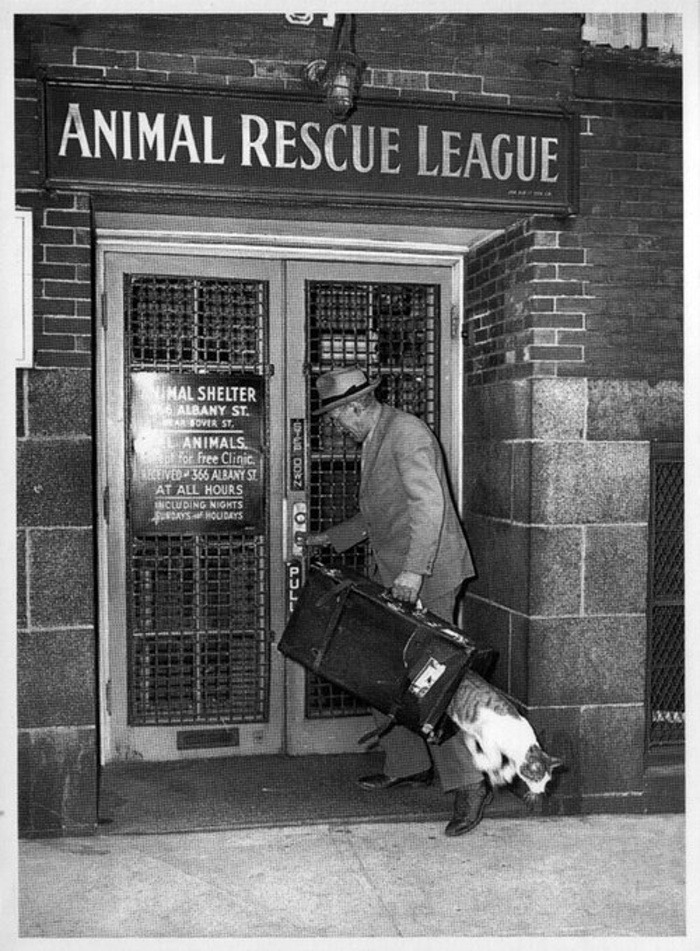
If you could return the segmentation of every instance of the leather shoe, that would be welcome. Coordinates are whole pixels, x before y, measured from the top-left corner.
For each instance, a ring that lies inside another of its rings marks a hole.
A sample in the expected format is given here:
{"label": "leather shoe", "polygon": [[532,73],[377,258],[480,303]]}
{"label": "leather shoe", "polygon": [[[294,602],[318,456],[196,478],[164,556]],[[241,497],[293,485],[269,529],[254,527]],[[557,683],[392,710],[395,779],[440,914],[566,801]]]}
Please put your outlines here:
{"label": "leather shoe", "polygon": [[479,783],[456,790],[454,802],[454,810],[452,818],[445,828],[445,834],[451,837],[463,835],[476,827],[482,819],[485,807],[492,801],[493,793],[489,785],[484,780]]}
{"label": "leather shoe", "polygon": [[366,789],[373,790],[380,790],[394,788],[401,786],[415,786],[419,785],[428,786],[432,784],[434,772],[432,768],[422,772],[400,777],[390,777],[383,773],[366,776],[358,779],[359,785]]}

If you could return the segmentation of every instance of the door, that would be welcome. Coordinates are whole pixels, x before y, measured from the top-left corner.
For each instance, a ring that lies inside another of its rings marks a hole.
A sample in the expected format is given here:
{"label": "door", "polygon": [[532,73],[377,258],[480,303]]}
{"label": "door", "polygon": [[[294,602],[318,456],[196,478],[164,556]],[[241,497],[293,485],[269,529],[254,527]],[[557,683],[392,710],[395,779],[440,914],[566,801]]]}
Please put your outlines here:
{"label": "door", "polygon": [[[358,751],[357,740],[371,725],[370,713],[358,700],[283,659],[275,646],[307,571],[304,552],[294,542],[297,531],[318,531],[353,513],[359,485],[359,448],[315,415],[317,374],[341,365],[358,364],[382,379],[379,397],[425,418],[442,436],[449,457],[454,362],[449,345],[450,268],[254,258],[189,246],[187,252],[124,248],[100,252],[103,317],[98,349],[98,478],[103,507],[100,533],[101,655],[103,759],[160,759],[284,752],[291,754]],[[329,562],[367,570],[371,554],[361,547]]]}
{"label": "door", "polygon": [[[309,415],[318,405],[315,382],[318,375],[340,366],[360,365],[371,378],[381,377],[377,398],[418,415],[443,435],[443,444],[451,443],[451,402],[452,356],[448,338],[451,293],[449,268],[440,268],[303,262],[289,264],[287,271],[288,315],[304,315],[303,326],[290,319],[288,340],[290,416],[306,418],[308,427],[307,453],[308,475],[303,492],[290,494],[290,502],[308,502],[308,531],[318,533],[355,513],[360,480],[360,446],[332,426],[329,418]],[[351,695],[290,663],[287,680],[288,751],[294,753],[358,750],[358,738],[374,726],[367,709]],[[363,572],[371,569],[371,555],[366,544],[337,557],[323,552],[323,562],[334,567],[349,567]],[[292,565],[303,572],[304,565],[293,560]]]}

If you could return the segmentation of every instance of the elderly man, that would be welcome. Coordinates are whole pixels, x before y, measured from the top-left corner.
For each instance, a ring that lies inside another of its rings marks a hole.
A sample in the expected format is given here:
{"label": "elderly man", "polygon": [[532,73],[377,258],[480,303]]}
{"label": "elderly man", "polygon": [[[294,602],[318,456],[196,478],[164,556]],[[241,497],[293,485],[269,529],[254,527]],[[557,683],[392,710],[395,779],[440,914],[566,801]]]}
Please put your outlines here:
{"label": "elderly man", "polygon": [[[427,609],[451,621],[456,597],[464,581],[475,574],[467,542],[452,501],[440,446],[429,428],[419,418],[379,402],[374,393],[379,381],[370,381],[360,368],[341,368],[322,375],[317,382],[320,404],[319,413],[327,413],[335,425],[363,445],[358,514],[346,521],[306,540],[310,547],[330,545],[339,553],[369,537],[380,580],[396,599],[413,604],[419,597]],[[444,793],[454,791],[454,814],[444,831],[450,837],[470,832],[479,822],[492,793],[459,734],[430,748],[422,737],[398,726],[384,736],[384,772],[359,779],[360,786],[373,790],[432,783],[434,763]]]}

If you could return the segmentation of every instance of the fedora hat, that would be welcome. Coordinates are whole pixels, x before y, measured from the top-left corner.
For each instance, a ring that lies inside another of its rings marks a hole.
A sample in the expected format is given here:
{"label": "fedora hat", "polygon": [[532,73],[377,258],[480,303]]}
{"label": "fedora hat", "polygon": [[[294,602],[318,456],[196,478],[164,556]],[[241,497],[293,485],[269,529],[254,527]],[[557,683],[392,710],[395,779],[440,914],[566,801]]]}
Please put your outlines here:
{"label": "fedora hat", "polygon": [[313,412],[314,416],[324,413],[336,407],[344,405],[365,394],[374,391],[379,384],[380,380],[369,381],[364,371],[357,367],[346,367],[333,370],[322,375],[318,379],[316,384],[320,400],[320,407]]}

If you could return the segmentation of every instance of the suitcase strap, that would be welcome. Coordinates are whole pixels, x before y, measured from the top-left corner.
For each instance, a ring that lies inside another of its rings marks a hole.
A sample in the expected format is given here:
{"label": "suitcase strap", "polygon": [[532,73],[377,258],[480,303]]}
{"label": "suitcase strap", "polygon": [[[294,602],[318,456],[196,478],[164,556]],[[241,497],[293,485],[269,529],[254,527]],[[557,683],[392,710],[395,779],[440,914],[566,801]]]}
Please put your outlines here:
{"label": "suitcase strap", "polygon": [[389,714],[390,718],[389,722],[384,727],[371,730],[362,735],[357,741],[359,745],[372,741],[372,748],[377,745],[379,741],[397,725],[396,722],[395,715]]}
{"label": "suitcase strap", "polygon": [[396,699],[387,714],[388,722],[382,727],[378,727],[362,735],[357,741],[360,745],[367,742],[372,741],[372,746],[374,746],[397,725],[396,717],[404,702],[407,693],[412,682],[410,677],[406,676]]}
{"label": "suitcase strap", "polygon": [[316,673],[320,668],[329,647],[351,589],[353,585],[353,581],[343,580],[338,586],[321,597],[316,603],[319,608],[332,599],[336,599],[336,605],[327,623],[322,646],[311,651],[314,657],[313,669]]}

